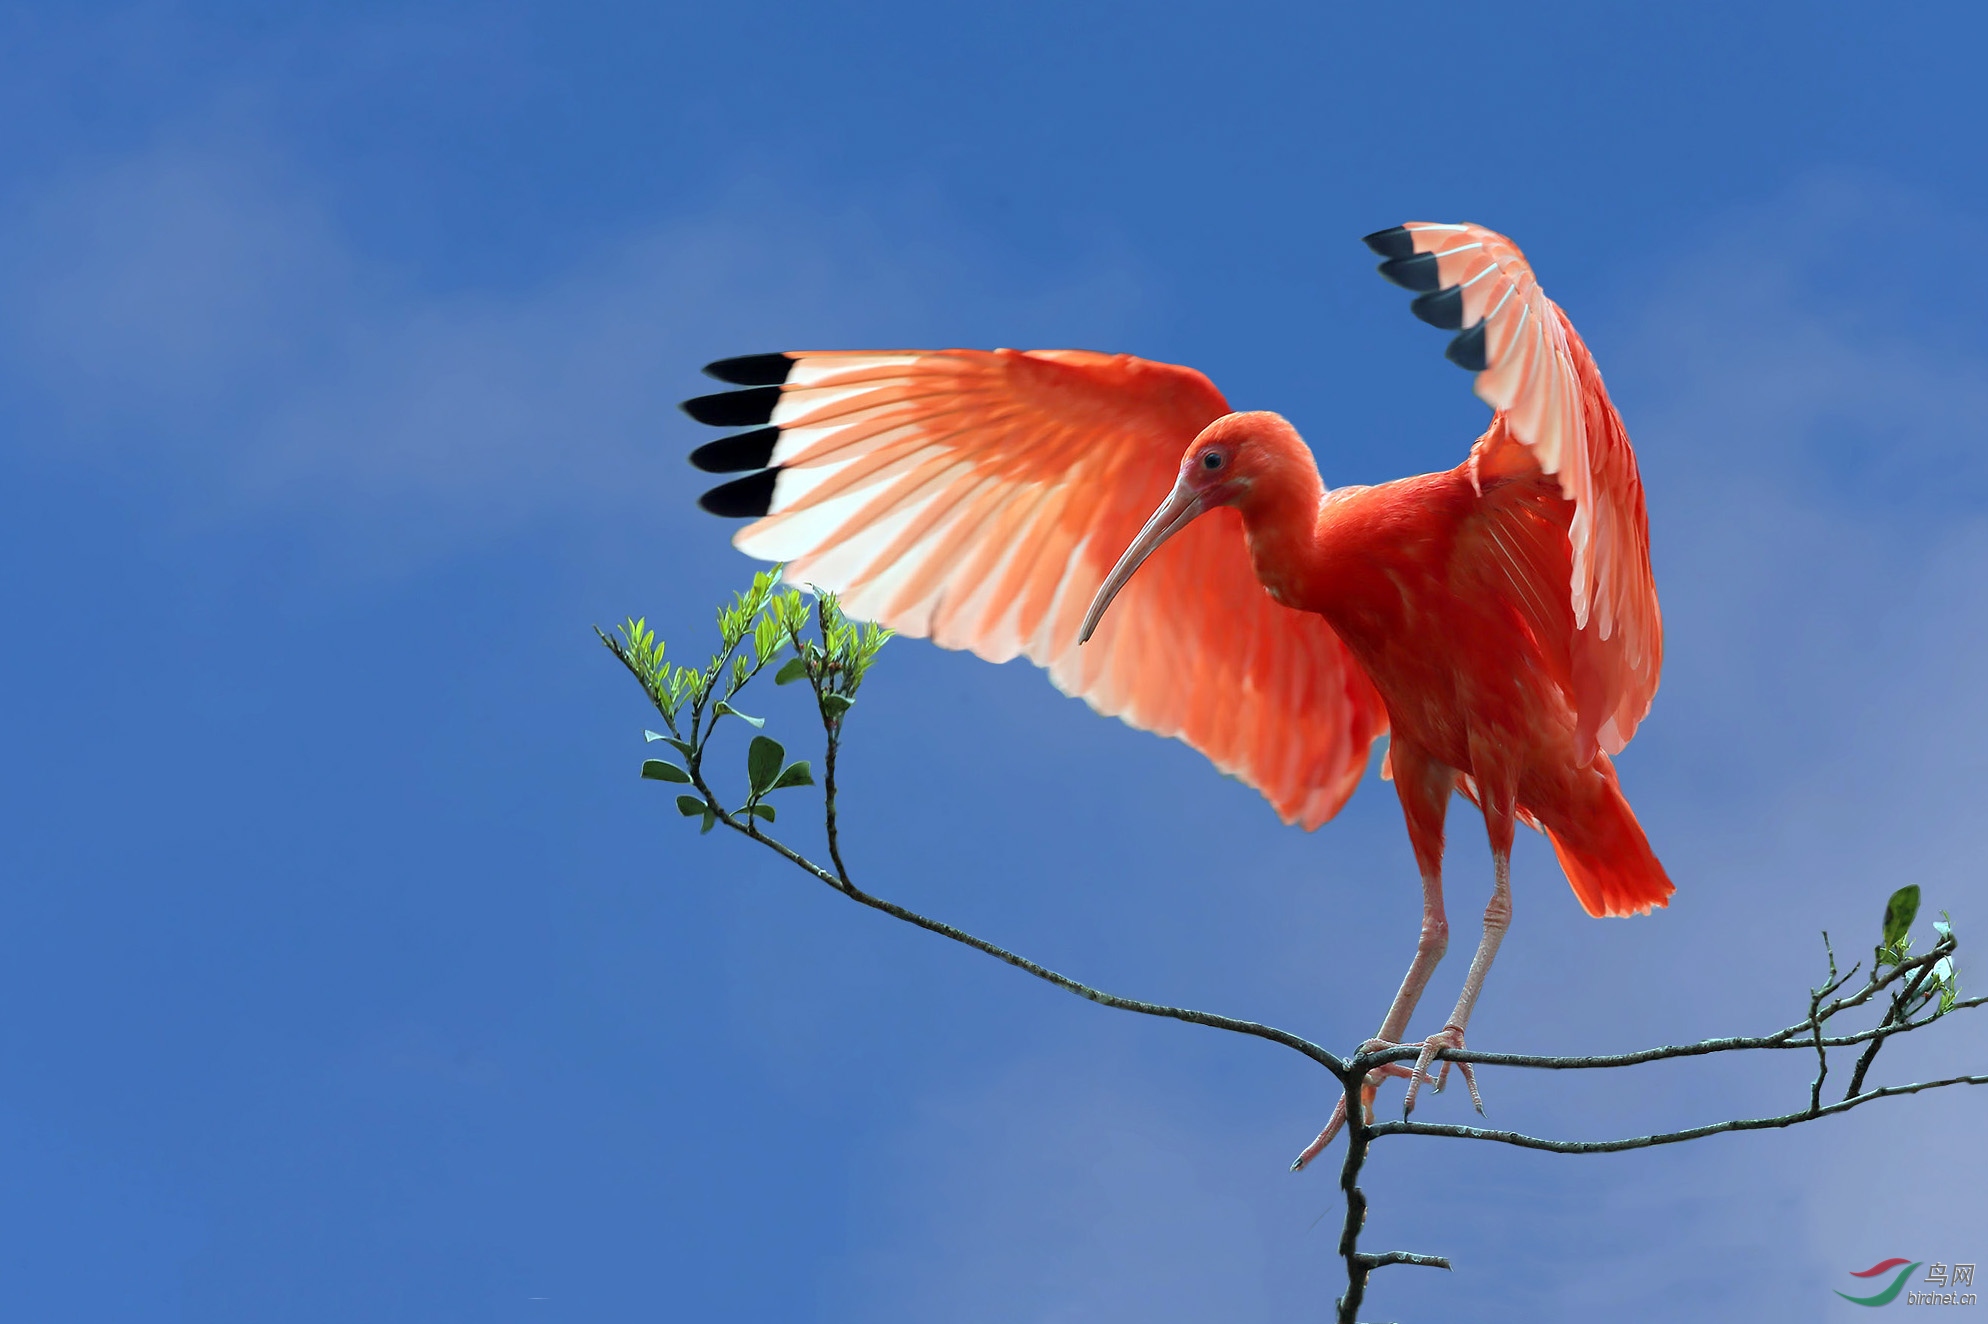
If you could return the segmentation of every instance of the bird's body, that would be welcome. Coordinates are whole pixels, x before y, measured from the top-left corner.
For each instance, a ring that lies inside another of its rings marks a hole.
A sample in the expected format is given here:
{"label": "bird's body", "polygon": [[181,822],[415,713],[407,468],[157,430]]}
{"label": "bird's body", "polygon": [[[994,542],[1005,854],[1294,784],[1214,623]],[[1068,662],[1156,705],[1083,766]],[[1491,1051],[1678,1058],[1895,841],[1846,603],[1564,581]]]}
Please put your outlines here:
{"label": "bird's body", "polygon": [[[1578,896],[1591,914],[1631,913],[1661,903],[1671,890],[1654,858],[1609,833],[1626,813],[1606,754],[1582,747],[1574,677],[1576,631],[1564,586],[1571,573],[1567,534],[1572,505],[1536,473],[1482,481],[1466,463],[1450,470],[1266,505],[1239,504],[1257,577],[1280,604],[1323,616],[1380,694],[1390,729],[1390,766],[1451,770],[1474,801],[1482,788],[1551,835]],[[1410,837],[1424,864],[1441,859],[1441,835],[1424,826],[1440,818],[1451,787],[1400,783],[1400,794],[1428,801],[1409,814]]]}
{"label": "bird's body", "polygon": [[[1412,1071],[1408,1105],[1436,1052],[1457,1045],[1509,918],[1509,855],[1518,822],[1546,830],[1580,903],[1593,915],[1647,913],[1673,891],[1617,785],[1610,757],[1628,742],[1655,692],[1663,647],[1639,476],[1627,436],[1585,346],[1510,241],[1477,226],[1414,224],[1368,237],[1390,279],[1421,292],[1417,315],[1460,332],[1449,350],[1497,412],[1462,464],[1444,472],[1328,492],[1311,450],[1275,413],[1234,412],[1208,379],[1188,368],[1080,351],[894,351],[759,355],[712,364],[710,373],[747,389],[686,402],[700,422],[757,428],[700,448],[691,458],[706,470],[755,472],[704,495],[712,512],[757,517],[735,540],[749,554],[788,562],[788,579],[838,590],[849,613],[998,661],[1024,653],[1101,711],[1189,742],[1309,829],[1333,816],[1360,781],[1373,739],[1391,733],[1388,761],[1422,878],[1425,916],[1414,959],[1376,1040],[1397,1043],[1448,940],[1441,870],[1446,804],[1459,788],[1483,810],[1496,870],[1482,938],[1455,1012]],[[1298,1163],[1332,1136],[1338,1116]]]}

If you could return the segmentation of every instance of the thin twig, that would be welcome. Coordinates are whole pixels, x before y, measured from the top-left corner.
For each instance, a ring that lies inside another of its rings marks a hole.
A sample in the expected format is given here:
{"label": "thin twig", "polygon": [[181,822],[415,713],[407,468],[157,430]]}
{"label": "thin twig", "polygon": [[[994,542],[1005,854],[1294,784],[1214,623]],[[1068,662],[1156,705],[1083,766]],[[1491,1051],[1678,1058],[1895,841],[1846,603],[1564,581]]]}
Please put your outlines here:
{"label": "thin twig", "polygon": [[[1902,1024],[1910,1019],[1914,1001],[1932,971],[1933,959],[1949,954],[1953,940],[1949,936],[1923,957],[1899,967],[1901,971],[1912,964],[1918,966],[1910,981],[1902,991],[1894,995],[1878,1029],[1882,1030]],[[1874,1038],[1856,1064],[1845,1096],[1846,1100],[1858,1094],[1869,1069],[1882,1046],[1883,1036]]]}
{"label": "thin twig", "polygon": [[[1346,1069],[1341,1059],[1315,1043],[1277,1027],[1188,1008],[1165,1005],[1118,996],[1077,981],[975,935],[864,891],[851,881],[839,877],[758,828],[756,819],[742,824],[737,817],[721,809],[717,811],[718,822],[762,844],[832,888],[859,903],[983,952],[1056,986],[1100,1005],[1146,1015],[1171,1019],[1265,1039],[1297,1051],[1337,1075]],[[701,768],[696,771],[696,786],[714,808],[719,803],[703,782]]]}
{"label": "thin twig", "polygon": [[[835,867],[836,885],[846,892],[853,886],[840,851],[836,772],[841,718],[831,716],[824,704],[821,678],[810,674],[809,681],[815,692],[818,710],[825,731],[824,776],[824,813],[826,838],[831,859]],[[803,646],[797,635],[794,646],[798,649]]]}
{"label": "thin twig", "polygon": [[1842,980],[1838,979],[1833,950],[1826,929],[1822,935],[1829,964],[1830,978],[1823,986],[1811,990],[1809,1022],[1813,1030],[1812,1041],[1818,1060],[1818,1073],[1811,1086],[1810,1114],[1818,1114],[1821,1107],[1821,1090],[1828,1073],[1828,1059],[1822,1031],[1823,1022],[1819,1014],[1822,1000],[1841,986]]}
{"label": "thin twig", "polygon": [[1390,1251],[1376,1254],[1364,1254],[1360,1257],[1363,1264],[1370,1268],[1375,1268],[1398,1264],[1437,1268],[1449,1270],[1453,1267],[1448,1259],[1441,1256],[1399,1251]]}
{"label": "thin twig", "polygon": [[[1682,1045],[1667,1045],[1618,1054],[1598,1055],[1548,1055],[1486,1052],[1464,1049],[1441,1049],[1436,1060],[1554,1070],[1603,1069],[1731,1051],[1806,1049],[1815,1041],[1796,1037],[1815,1029],[1815,1021],[1806,1021],[1768,1035],[1723,1038]],[[1954,1012],[1988,1003],[1988,994],[1957,1001],[1950,1010],[1910,1021],[1885,1023],[1854,1034],[1822,1038],[1823,1047],[1850,1046],[1918,1029]],[[1368,1067],[1417,1058],[1421,1045],[1411,1044],[1363,1054],[1347,1063],[1349,1067]]]}
{"label": "thin twig", "polygon": [[1988,1073],[1883,1087],[1813,1110],[1806,1109],[1773,1117],[1730,1120],[1671,1132],[1606,1141],[1556,1141],[1515,1132],[1465,1126],[1407,1121],[1379,1123],[1370,1128],[1373,1136],[1424,1135],[1490,1141],[1550,1152],[1575,1154],[1617,1152],[1687,1141],[1725,1132],[1777,1129],[1837,1114],[1881,1098],[1913,1094],[1946,1086],[1988,1084]]}

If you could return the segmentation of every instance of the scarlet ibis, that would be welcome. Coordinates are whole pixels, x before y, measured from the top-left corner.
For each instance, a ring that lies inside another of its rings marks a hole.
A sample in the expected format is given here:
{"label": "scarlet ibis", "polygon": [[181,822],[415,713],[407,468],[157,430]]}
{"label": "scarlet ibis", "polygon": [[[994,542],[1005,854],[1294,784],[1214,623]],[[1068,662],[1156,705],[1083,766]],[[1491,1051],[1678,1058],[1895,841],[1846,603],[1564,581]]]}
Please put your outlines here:
{"label": "scarlet ibis", "polygon": [[[1066,350],[788,352],[723,359],[704,371],[741,389],[688,400],[683,408],[702,423],[753,429],[698,447],[690,460],[706,472],[752,472],[704,493],[699,504],[717,515],[753,518],[733,539],[750,556],[787,563],[787,580],[837,590],[850,614],[998,662],[1023,654],[1100,712],[1187,743],[1266,796],[1282,819],[1313,829],[1337,813],[1364,773],[1372,741],[1391,735],[1382,775],[1393,779],[1422,881],[1423,915],[1414,957],[1376,1035],[1362,1047],[1399,1043],[1448,941],[1441,874],[1447,801],[1459,789],[1483,811],[1495,870],[1481,938],[1450,1019],[1426,1039],[1413,1070],[1396,1064],[1362,1082],[1367,1109],[1383,1074],[1407,1077],[1406,1112],[1442,1050],[1464,1045],[1465,1028],[1511,917],[1509,858],[1517,822],[1545,831],[1578,901],[1593,916],[1649,913],[1674,891],[1619,787],[1612,763],[1646,715],[1659,681],[1663,640],[1637,460],[1588,349],[1510,240],[1477,225],[1416,222],[1367,236],[1385,277],[1419,294],[1410,307],[1422,320],[1457,333],[1446,350],[1495,413],[1461,465],[1443,472],[1328,490],[1300,434],[1275,412],[1235,412],[1201,372],[1129,356]],[[1344,1123],[1344,1101],[1294,1166],[1303,1167]]]}

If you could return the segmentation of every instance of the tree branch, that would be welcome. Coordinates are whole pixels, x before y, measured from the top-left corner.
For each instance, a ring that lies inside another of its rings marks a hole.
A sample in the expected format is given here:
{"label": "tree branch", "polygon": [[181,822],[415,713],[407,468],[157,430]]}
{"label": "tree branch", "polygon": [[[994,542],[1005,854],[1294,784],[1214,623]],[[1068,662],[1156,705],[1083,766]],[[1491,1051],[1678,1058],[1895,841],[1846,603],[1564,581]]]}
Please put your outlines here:
{"label": "tree branch", "polygon": [[[1729,1037],[1678,1045],[1668,1045],[1616,1054],[1584,1055],[1552,1055],[1490,1052],[1447,1048],[1439,1050],[1435,1060],[1550,1070],[1606,1069],[1733,1051],[1844,1047],[1883,1039],[1922,1028],[1954,1012],[1988,1004],[1988,994],[1955,1001],[1949,1008],[1915,1020],[1886,1021],[1863,1031],[1839,1036],[1800,1038],[1805,1034],[1813,1034],[1840,1009],[1860,1004],[1866,997],[1825,1007],[1800,1023],[1766,1035]],[[1359,1055],[1346,1064],[1353,1069],[1364,1069],[1392,1062],[1415,1060],[1421,1046],[1410,1044]],[[1950,938],[1908,964],[1908,968],[1924,963],[1928,967],[1951,955],[1956,946]]]}
{"label": "tree branch", "polygon": [[1772,1117],[1729,1120],[1676,1131],[1615,1140],[1593,1141],[1560,1141],[1527,1135],[1519,1132],[1405,1120],[1375,1124],[1370,1129],[1375,1136],[1422,1135],[1489,1141],[1548,1152],[1578,1154],[1617,1152],[1683,1142],[1726,1132],[1776,1129],[1839,1114],[1881,1098],[1908,1095],[1948,1086],[1988,1084],[1988,1073],[1878,1088],[1831,1104]]}
{"label": "tree branch", "polygon": [[1297,1051],[1337,1075],[1346,1070],[1344,1061],[1315,1043],[1277,1027],[1203,1011],[1123,997],[1090,986],[968,932],[864,891],[855,884],[828,871],[751,824],[743,824],[727,813],[719,818],[726,826],[761,843],[852,900],[903,921],[980,951],[1053,985],[1099,1005],[1150,1016],[1170,1019],[1264,1039]]}
{"label": "tree branch", "polygon": [[[1920,1029],[1949,1014],[1988,1003],[1988,994],[1956,1001],[1951,1010],[1910,1021],[1878,1026],[1856,1033],[1815,1039],[1789,1039],[1789,1030],[1770,1035],[1727,1038],[1680,1045],[1669,1045],[1611,1055],[1546,1055],[1442,1049],[1435,1059],[1476,1064],[1556,1070],[1605,1069],[1733,1051],[1807,1049],[1819,1043],[1821,1047],[1844,1047]],[[1348,1061],[1350,1066],[1362,1061],[1373,1065],[1416,1058],[1420,1045],[1393,1048]],[[1805,1021],[1791,1030],[1798,1035],[1820,1025]]]}

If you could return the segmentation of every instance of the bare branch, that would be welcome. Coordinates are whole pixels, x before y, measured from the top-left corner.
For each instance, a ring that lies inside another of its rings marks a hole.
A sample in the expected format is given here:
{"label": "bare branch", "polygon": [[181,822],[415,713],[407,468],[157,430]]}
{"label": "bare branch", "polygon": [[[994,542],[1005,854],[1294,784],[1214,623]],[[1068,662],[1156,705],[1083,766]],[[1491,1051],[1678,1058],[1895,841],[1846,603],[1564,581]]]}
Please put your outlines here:
{"label": "bare branch", "polygon": [[[1926,957],[1899,967],[1901,972],[1914,964],[1918,967],[1902,992],[1895,995],[1878,1029],[1883,1030],[1902,1025],[1907,1020],[1925,982],[1931,976],[1933,961]],[[1858,1094],[1866,1075],[1882,1046],[1883,1036],[1874,1037],[1858,1061],[1845,1095],[1846,1100]],[[1953,942],[1950,937],[1935,947],[1928,957],[1943,957],[1952,951]]]}
{"label": "bare branch", "polygon": [[[1551,1070],[1606,1069],[1733,1051],[1807,1049],[1819,1043],[1823,1048],[1848,1046],[1883,1039],[1923,1027],[1954,1012],[1988,1003],[1988,994],[1956,1001],[1950,1009],[1913,1020],[1886,1021],[1858,1033],[1819,1038],[1801,1038],[1805,1034],[1813,1035],[1832,1014],[1867,1000],[1863,996],[1821,1009],[1802,1022],[1767,1035],[1730,1037],[1677,1045],[1668,1045],[1616,1054],[1582,1055],[1551,1055],[1485,1052],[1465,1049],[1440,1049],[1436,1060]],[[1419,1056],[1420,1045],[1404,1045],[1361,1055],[1347,1062],[1350,1069],[1365,1069],[1390,1062],[1411,1060]],[[1929,967],[1955,950],[1949,939],[1908,964]]]}
{"label": "bare branch", "polygon": [[1448,1259],[1441,1256],[1399,1251],[1391,1251],[1375,1254],[1360,1254],[1360,1262],[1370,1269],[1399,1264],[1438,1268],[1450,1271],[1453,1267]]}
{"label": "bare branch", "polygon": [[1832,946],[1826,929],[1822,935],[1828,961],[1830,978],[1822,986],[1810,989],[1810,1024],[1812,1028],[1812,1041],[1818,1060],[1818,1071],[1811,1088],[1810,1112],[1819,1112],[1821,1105],[1821,1090],[1828,1073],[1827,1046],[1824,1041],[1820,1013],[1822,1000],[1837,991],[1855,971],[1855,965],[1850,972],[1839,978]]}
{"label": "bare branch", "polygon": [[[1111,1008],[1190,1023],[1264,1039],[1295,1050],[1337,1075],[1347,1070],[1343,1061],[1317,1044],[1277,1027],[1202,1011],[1123,997],[1092,987],[970,933],[867,892],[845,878],[841,878],[758,828],[756,820],[740,821],[735,815],[719,810],[717,820],[734,831],[759,842],[830,887],[861,904],[984,953],[1080,997]],[[701,768],[698,773],[698,787],[710,805],[719,803],[702,781]]]}
{"label": "bare branch", "polygon": [[1358,1238],[1365,1225],[1368,1202],[1357,1182],[1371,1142],[1372,1132],[1363,1122],[1359,1083],[1364,1075],[1350,1075],[1342,1080],[1348,1124],[1346,1128],[1347,1150],[1342,1165],[1340,1183],[1345,1209],[1338,1251],[1346,1266],[1347,1289],[1336,1303],[1338,1324],[1357,1324],[1358,1313],[1373,1266],[1366,1264],[1358,1250]]}
{"label": "bare branch", "polygon": [[[1440,1050],[1436,1060],[1555,1070],[1615,1068],[1729,1051],[1806,1049],[1813,1046],[1816,1040],[1792,1038],[1786,1029],[1771,1035],[1708,1040],[1693,1044],[1661,1046],[1622,1054],[1569,1056],[1482,1052],[1471,1050]],[[1951,1010],[1910,1021],[1877,1026],[1857,1033],[1821,1038],[1822,1047],[1849,1046],[1920,1029],[1953,1013],[1988,1003],[1988,994],[1957,1001]],[[1349,1062],[1349,1067],[1359,1062],[1377,1063],[1412,1060],[1419,1053],[1419,1046],[1391,1049]],[[1790,1029],[1795,1035],[1814,1028],[1809,1021]]]}
{"label": "bare branch", "polygon": [[1880,1098],[1908,1095],[1948,1086],[1988,1084],[1988,1073],[1879,1088],[1814,1110],[1807,1109],[1773,1117],[1729,1120],[1676,1131],[1615,1140],[1593,1141],[1559,1141],[1507,1131],[1465,1126],[1407,1121],[1379,1123],[1369,1128],[1375,1136],[1402,1135],[1424,1135],[1490,1141],[1550,1152],[1576,1154],[1617,1152],[1687,1141],[1726,1132],[1783,1128],[1847,1111]]}

